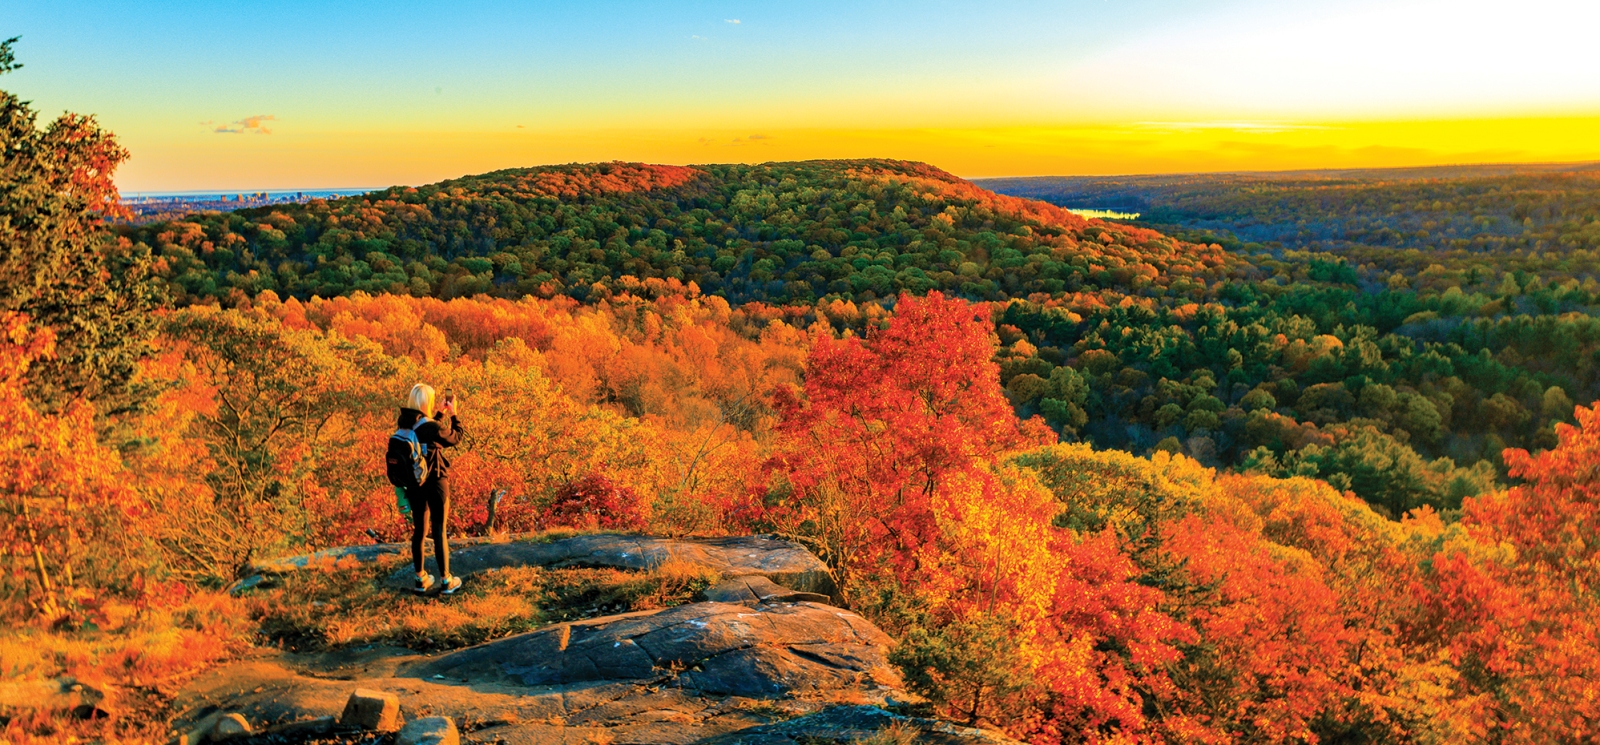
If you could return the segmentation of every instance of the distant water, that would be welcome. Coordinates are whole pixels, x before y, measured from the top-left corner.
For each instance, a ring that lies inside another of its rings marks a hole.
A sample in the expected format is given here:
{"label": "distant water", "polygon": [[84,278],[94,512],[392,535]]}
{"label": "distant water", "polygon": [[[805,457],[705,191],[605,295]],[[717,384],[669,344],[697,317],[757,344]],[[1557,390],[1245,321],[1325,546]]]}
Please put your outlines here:
{"label": "distant water", "polygon": [[1141,215],[1137,212],[1127,213],[1108,210],[1095,209],[1065,208],[1070,212],[1086,218],[1093,219],[1135,220]]}

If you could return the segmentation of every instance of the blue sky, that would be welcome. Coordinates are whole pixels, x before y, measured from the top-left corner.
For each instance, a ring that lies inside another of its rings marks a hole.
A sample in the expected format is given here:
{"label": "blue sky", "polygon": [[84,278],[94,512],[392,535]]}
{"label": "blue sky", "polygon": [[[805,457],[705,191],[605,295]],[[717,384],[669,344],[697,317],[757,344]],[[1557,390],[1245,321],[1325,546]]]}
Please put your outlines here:
{"label": "blue sky", "polygon": [[[0,82],[50,114],[68,110],[97,114],[136,154],[120,176],[126,188],[296,188],[431,180],[487,167],[580,159],[719,160],[862,155],[943,156],[971,176],[1040,168],[1116,169],[1109,152],[1075,162],[1068,151],[1100,136],[1084,133],[1176,123],[1263,137],[1258,125],[1319,127],[1349,133],[1359,129],[1327,122],[1481,118],[1593,117],[1600,112],[1600,70],[1591,53],[1600,4],[1573,0],[1527,0],[1516,4],[1466,0],[1327,1],[1155,0],[1064,2],[549,3],[201,2],[138,3],[12,0],[0,8],[0,35],[23,35],[18,51],[25,68]],[[1497,149],[1533,157],[1581,157],[1581,142],[1539,150],[1550,131],[1528,130],[1526,146]],[[775,131],[763,153],[696,152],[694,143],[749,144],[748,135]],[[1412,145],[1350,136],[1331,146],[1341,153]],[[1488,141],[1429,157],[1447,158],[1493,150]],[[1074,136],[1041,137],[1038,132],[1070,130]]]}

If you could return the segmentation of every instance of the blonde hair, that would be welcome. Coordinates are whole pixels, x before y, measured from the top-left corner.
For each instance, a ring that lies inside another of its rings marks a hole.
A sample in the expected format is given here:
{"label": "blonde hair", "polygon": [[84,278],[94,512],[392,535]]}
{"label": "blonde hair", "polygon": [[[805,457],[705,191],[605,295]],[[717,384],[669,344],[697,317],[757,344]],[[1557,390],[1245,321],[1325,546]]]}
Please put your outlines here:
{"label": "blonde hair", "polygon": [[412,387],[407,397],[407,407],[421,412],[426,416],[432,416],[435,412],[434,407],[436,395],[435,389],[426,384],[418,383]]}

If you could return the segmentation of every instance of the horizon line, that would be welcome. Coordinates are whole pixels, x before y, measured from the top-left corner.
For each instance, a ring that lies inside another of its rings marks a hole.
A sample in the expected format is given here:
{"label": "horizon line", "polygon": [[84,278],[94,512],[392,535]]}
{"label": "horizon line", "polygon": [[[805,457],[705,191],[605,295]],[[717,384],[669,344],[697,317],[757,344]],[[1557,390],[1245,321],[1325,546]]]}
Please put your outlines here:
{"label": "horizon line", "polygon": [[[971,176],[951,174],[968,181],[1049,178],[1109,178],[1166,176],[1296,174],[1371,172],[1411,172],[1455,168],[1497,168],[1502,169],[1535,168],[1551,170],[1575,170],[1600,169],[1600,160],[1557,161],[1529,161],[1507,162],[1483,161],[1401,166],[1199,170],[1125,172],[1119,173],[1067,173],[1024,175],[993,175]],[[398,187],[414,187],[436,184],[462,177],[458,176],[420,184],[397,183],[384,186],[359,187],[251,188],[118,191],[123,198],[179,197],[188,196],[250,194],[335,193],[362,194]],[[571,161],[509,167],[513,169],[620,162],[614,160],[598,161]],[[842,160],[872,160],[880,158],[813,158],[788,161],[768,161],[752,164]],[[645,163],[651,165],[726,165],[722,163],[651,163],[647,161],[622,161]],[[923,163],[937,167],[936,163],[895,158],[886,159]],[[484,173],[508,169],[498,168]]]}

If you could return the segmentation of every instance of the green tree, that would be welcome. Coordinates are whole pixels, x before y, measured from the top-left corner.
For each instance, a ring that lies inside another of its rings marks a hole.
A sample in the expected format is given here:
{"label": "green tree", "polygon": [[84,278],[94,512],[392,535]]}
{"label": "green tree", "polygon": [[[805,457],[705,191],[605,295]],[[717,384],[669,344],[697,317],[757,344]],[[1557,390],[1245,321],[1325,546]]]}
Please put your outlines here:
{"label": "green tree", "polygon": [[[155,330],[149,310],[155,304],[157,288],[148,278],[148,255],[128,244],[112,240],[103,220],[122,211],[112,175],[128,153],[89,116],[66,113],[41,130],[36,124],[36,112],[14,94],[0,90],[0,310],[26,313],[37,325],[55,332],[57,356],[39,362],[31,375],[29,396],[46,410],[59,409],[72,400],[87,399],[114,409],[131,403],[130,379]],[[17,69],[12,38],[0,44],[0,74]]]}

